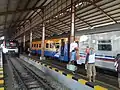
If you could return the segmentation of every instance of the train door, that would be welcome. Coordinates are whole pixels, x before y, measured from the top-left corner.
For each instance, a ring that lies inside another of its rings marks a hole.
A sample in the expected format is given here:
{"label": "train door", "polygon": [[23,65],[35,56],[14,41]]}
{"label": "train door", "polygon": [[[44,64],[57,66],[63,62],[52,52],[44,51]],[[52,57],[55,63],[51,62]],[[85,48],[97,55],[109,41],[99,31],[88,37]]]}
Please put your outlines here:
{"label": "train door", "polygon": [[60,60],[64,61],[68,61],[68,45],[67,41],[64,40],[66,39],[61,39],[61,51],[60,56],[61,54]]}
{"label": "train door", "polygon": [[64,49],[65,43],[64,39],[61,39],[61,54],[60,55],[64,57]]}

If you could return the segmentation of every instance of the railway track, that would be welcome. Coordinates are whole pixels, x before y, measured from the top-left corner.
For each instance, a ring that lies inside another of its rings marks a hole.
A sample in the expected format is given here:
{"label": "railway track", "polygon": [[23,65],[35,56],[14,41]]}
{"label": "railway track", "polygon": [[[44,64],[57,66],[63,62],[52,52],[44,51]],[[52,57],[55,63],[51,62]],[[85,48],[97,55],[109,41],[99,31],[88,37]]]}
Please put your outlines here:
{"label": "railway track", "polygon": [[[96,78],[97,81],[100,81],[100,83],[104,82],[108,84],[106,85],[109,86],[117,88],[118,86],[117,77],[113,75],[109,75],[106,73],[104,73],[104,70],[101,70],[99,73],[99,70],[98,70]],[[49,65],[51,65],[56,68],[63,70],[65,70],[65,71],[70,73],[72,71],[66,70],[66,64],[61,64],[59,61],[59,63],[55,61],[51,63],[52,62],[41,61],[48,64]],[[78,75],[87,80],[86,73],[86,72],[83,66],[78,66],[78,69],[75,75]],[[37,59],[36,59],[36,60],[40,61]],[[119,89],[114,89],[117,90]],[[111,73],[112,73],[112,72],[111,71]]]}
{"label": "railway track", "polygon": [[[33,72],[32,70],[27,67],[16,58],[8,57],[10,58],[7,58],[11,65],[13,69],[15,75],[15,79],[16,79],[20,87],[19,86],[20,90],[54,90],[54,88],[50,86],[48,82],[44,78],[40,77]],[[19,64],[19,68],[17,67]],[[15,62],[15,59],[17,60]],[[14,63],[16,62],[17,62],[18,63]],[[18,65],[15,65],[16,64]]]}

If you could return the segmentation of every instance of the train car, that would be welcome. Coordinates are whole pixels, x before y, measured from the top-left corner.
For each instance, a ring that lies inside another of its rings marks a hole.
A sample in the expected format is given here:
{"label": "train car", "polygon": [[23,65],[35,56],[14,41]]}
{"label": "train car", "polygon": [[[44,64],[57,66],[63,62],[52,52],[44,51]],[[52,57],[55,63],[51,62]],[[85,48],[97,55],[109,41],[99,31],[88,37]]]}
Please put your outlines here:
{"label": "train car", "polygon": [[2,46],[1,45],[3,54],[13,54],[17,56],[19,56],[18,46],[19,46],[18,42],[15,40],[4,40]]}
{"label": "train car", "polygon": [[113,31],[115,32],[99,33],[96,34],[94,33],[95,34],[83,35],[78,36],[80,35],[76,36],[79,37],[79,46],[81,59],[83,62],[84,64],[85,62],[85,52],[86,46],[93,47],[95,49],[96,57],[96,66],[103,68],[109,69],[111,70],[115,70],[114,64],[116,55],[119,54],[120,54],[120,31]]}
{"label": "train car", "polygon": [[[45,48],[44,55],[49,57],[53,57],[54,58],[55,57],[59,59],[60,60],[64,61],[68,61],[68,38],[59,38],[55,39],[49,39],[45,40]],[[32,44],[32,54],[35,54],[40,55],[41,53],[41,43],[43,42],[36,40],[38,41],[33,41]]]}

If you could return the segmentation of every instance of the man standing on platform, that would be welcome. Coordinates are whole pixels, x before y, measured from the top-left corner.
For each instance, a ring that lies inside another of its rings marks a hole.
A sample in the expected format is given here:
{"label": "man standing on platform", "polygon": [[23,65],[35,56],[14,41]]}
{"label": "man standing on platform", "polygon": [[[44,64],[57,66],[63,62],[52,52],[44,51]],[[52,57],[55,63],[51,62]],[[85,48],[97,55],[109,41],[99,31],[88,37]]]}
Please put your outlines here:
{"label": "man standing on platform", "polygon": [[75,41],[71,43],[70,46],[70,62],[69,63],[73,62],[73,64],[76,59],[76,48],[78,48],[78,45]]}
{"label": "man standing on platform", "polygon": [[75,65],[76,57],[76,52],[78,48],[78,45],[75,41],[71,43],[70,46],[70,59],[68,67],[70,68],[67,68],[73,72],[74,75],[75,73],[76,68],[77,69]]}
{"label": "man standing on platform", "polygon": [[87,65],[87,77],[89,78],[89,82],[91,82],[92,81],[91,78],[93,75],[93,82],[95,82],[96,73],[95,62],[95,53],[93,48],[90,48],[89,55],[88,59],[86,63]]}

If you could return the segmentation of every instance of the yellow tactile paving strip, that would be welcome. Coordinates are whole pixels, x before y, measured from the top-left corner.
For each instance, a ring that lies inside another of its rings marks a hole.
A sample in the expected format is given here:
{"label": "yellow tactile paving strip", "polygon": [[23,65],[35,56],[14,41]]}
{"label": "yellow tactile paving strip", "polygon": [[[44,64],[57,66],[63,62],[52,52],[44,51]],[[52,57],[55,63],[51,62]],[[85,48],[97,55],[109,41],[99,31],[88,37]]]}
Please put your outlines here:
{"label": "yellow tactile paving strip", "polygon": [[[3,60],[2,63],[2,64],[0,68],[0,90],[5,90],[4,85],[4,75],[3,71],[4,73],[3,64]],[[2,60],[2,51],[0,54],[1,54],[0,59]]]}
{"label": "yellow tactile paving strip", "polygon": [[0,90],[4,90],[4,77],[3,72],[3,68],[0,68]]}
{"label": "yellow tactile paving strip", "polygon": [[0,87],[0,90],[5,90],[4,87]]}
{"label": "yellow tactile paving strip", "polygon": [[[52,67],[51,66],[44,63],[42,63],[38,61],[37,62],[37,63],[41,64],[41,65],[51,69],[52,70],[53,70],[59,73],[64,75],[65,76],[70,79],[76,80],[77,81],[81,84],[89,86],[95,90],[108,90],[108,89],[98,85],[91,84],[91,82],[89,82],[83,79],[79,79],[75,78],[72,74],[68,74],[63,71],[60,70],[56,68]],[[37,60],[33,60],[32,58],[32,60],[36,62],[36,61]]]}
{"label": "yellow tactile paving strip", "polygon": [[3,75],[0,75],[0,78],[3,78]]}

